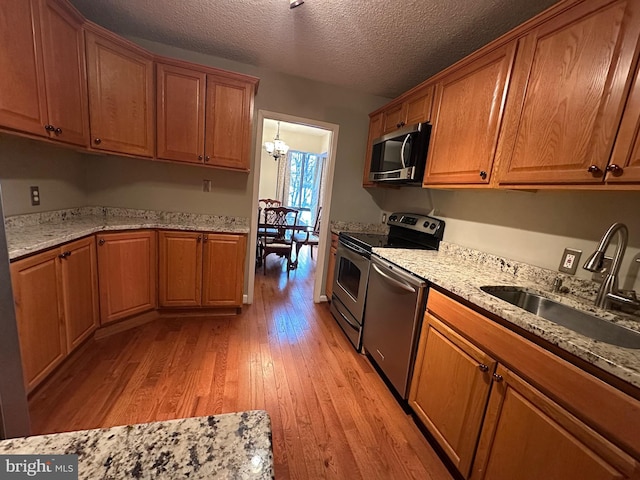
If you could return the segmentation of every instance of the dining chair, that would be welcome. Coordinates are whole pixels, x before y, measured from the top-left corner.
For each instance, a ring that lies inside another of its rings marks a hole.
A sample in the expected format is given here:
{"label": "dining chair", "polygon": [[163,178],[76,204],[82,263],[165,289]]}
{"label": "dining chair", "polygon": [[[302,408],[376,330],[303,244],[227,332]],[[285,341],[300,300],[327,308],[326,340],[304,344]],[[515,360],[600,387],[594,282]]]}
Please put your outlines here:
{"label": "dining chair", "polygon": [[[285,207],[271,207],[264,209],[264,221],[260,224],[259,233],[259,238],[261,242],[263,273],[266,274],[266,258],[269,254],[274,253],[280,257],[287,257],[287,276],[293,267],[292,257],[293,243],[293,227],[297,224],[298,210],[292,209]],[[275,237],[272,232],[276,232]]]}
{"label": "dining chair", "polygon": [[310,251],[311,257],[313,260],[313,247],[319,245],[320,224],[322,207],[319,207],[313,229],[305,232],[297,232],[293,235],[293,239],[295,243],[296,253],[296,264],[299,257],[299,253],[301,249],[304,245],[309,245],[311,250]]}

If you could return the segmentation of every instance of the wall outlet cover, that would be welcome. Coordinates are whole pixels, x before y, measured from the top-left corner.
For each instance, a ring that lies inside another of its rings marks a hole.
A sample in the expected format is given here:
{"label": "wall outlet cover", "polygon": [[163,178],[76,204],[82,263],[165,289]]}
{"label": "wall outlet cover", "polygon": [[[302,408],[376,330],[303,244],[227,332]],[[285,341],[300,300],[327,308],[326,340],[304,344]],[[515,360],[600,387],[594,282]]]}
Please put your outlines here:
{"label": "wall outlet cover", "polygon": [[36,206],[40,205],[40,196],[39,187],[37,186],[31,186],[30,188],[31,204],[32,206]]}
{"label": "wall outlet cover", "polygon": [[565,248],[558,270],[562,272],[574,275],[576,272],[582,252],[583,251],[570,248]]}

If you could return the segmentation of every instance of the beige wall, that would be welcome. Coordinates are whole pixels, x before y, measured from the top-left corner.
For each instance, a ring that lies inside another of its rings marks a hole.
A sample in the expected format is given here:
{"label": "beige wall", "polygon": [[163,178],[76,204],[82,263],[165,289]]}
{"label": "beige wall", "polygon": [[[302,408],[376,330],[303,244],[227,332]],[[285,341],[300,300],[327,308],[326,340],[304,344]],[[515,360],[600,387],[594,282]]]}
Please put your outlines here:
{"label": "beige wall", "polygon": [[444,240],[556,271],[565,247],[576,248],[583,251],[577,276],[590,279],[590,273],[580,268],[587,257],[595,250],[602,235],[613,222],[624,222],[629,228],[629,246],[622,268],[620,286],[640,290],[639,265],[633,260],[640,257],[640,192],[630,192],[540,191],[536,192],[449,190],[426,190],[419,188],[403,188],[396,191],[387,191],[380,205],[384,211],[406,210],[427,213],[435,208],[434,215],[444,219],[446,223]]}
{"label": "beige wall", "polygon": [[[4,134],[0,134],[0,179],[5,216],[85,206],[87,202],[85,179],[86,169],[84,155],[69,149],[50,145],[45,143]],[[30,186],[39,186],[42,203],[38,206],[30,206]]]}

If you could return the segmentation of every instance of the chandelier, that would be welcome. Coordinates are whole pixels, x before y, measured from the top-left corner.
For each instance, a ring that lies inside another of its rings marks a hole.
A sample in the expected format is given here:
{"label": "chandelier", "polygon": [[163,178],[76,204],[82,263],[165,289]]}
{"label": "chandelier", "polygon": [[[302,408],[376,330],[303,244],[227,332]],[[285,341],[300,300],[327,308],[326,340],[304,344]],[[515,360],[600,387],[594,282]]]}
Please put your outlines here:
{"label": "chandelier", "polygon": [[279,135],[280,122],[278,120],[277,132],[273,142],[265,142],[264,147],[268,154],[273,156],[276,161],[277,161],[289,151],[289,147],[284,141],[280,140]]}

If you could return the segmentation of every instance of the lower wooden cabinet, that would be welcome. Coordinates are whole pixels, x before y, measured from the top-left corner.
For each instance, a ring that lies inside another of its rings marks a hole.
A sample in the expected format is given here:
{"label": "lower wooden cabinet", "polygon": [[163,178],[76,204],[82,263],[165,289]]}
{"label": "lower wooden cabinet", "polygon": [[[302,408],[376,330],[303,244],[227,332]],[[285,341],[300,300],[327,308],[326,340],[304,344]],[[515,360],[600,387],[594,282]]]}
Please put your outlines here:
{"label": "lower wooden cabinet", "polygon": [[331,301],[335,269],[336,255],[338,240],[338,235],[333,233],[332,232],[331,238],[330,255],[328,260],[326,277],[325,292],[327,298]]}
{"label": "lower wooden cabinet", "polygon": [[431,289],[419,344],[409,400],[410,406],[463,476],[475,480],[535,480],[540,479],[599,480],[640,478],[640,444],[637,433],[640,414],[640,402],[439,292]]}
{"label": "lower wooden cabinet", "polygon": [[575,479],[583,480],[636,478],[639,473],[631,458],[550,399],[503,366],[499,366],[496,372],[471,479],[504,480]]}
{"label": "lower wooden cabinet", "polygon": [[462,474],[466,477],[470,471],[491,385],[491,377],[496,367],[496,361],[433,317],[428,315],[423,325],[421,350],[414,373],[414,387],[411,391],[409,402],[414,411],[433,435]]}
{"label": "lower wooden cabinet", "polygon": [[100,308],[100,318],[103,325],[121,319],[155,309],[157,305],[157,279],[156,268],[157,264],[156,235],[155,231],[141,231],[122,233],[106,233],[97,235]]}
{"label": "lower wooden cabinet", "polygon": [[218,307],[240,307],[242,303],[242,296],[244,284],[244,261],[246,254],[246,235],[163,231],[159,233],[159,299],[161,307],[197,307],[201,306]]}
{"label": "lower wooden cabinet", "polygon": [[97,326],[97,289],[95,265],[95,246],[93,237],[89,237],[37,255],[11,263],[11,273],[26,390],[31,391],[37,385],[76,347],[94,331]]}

